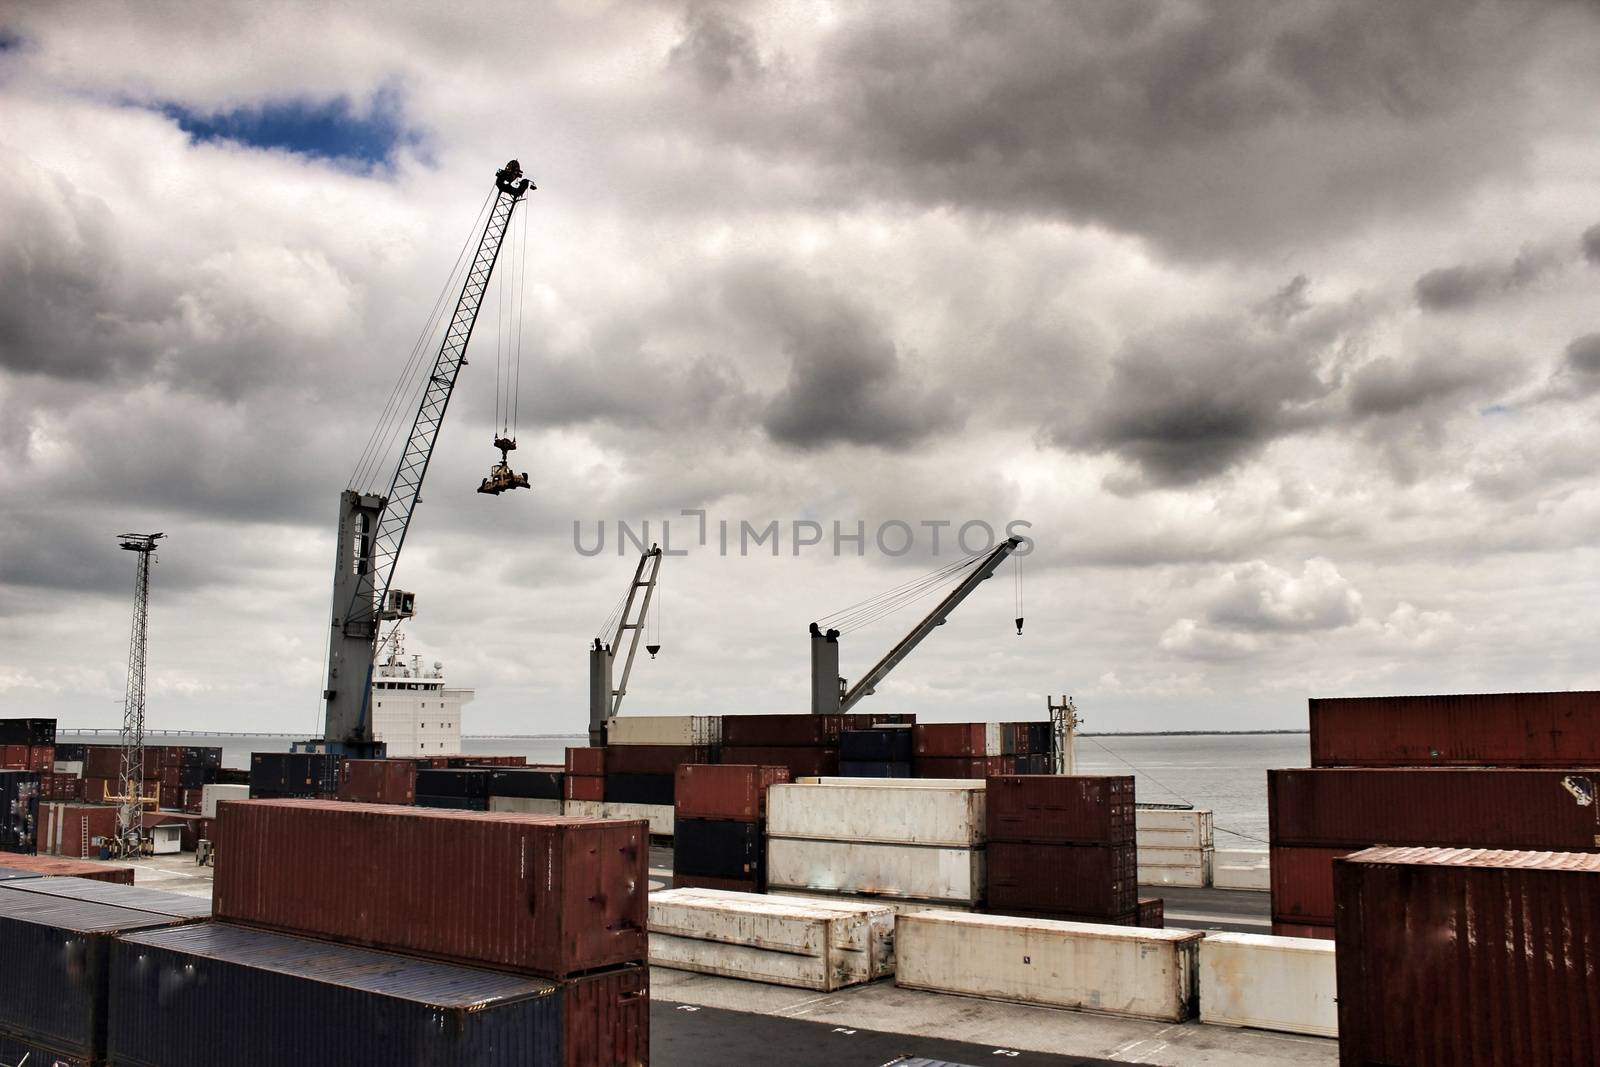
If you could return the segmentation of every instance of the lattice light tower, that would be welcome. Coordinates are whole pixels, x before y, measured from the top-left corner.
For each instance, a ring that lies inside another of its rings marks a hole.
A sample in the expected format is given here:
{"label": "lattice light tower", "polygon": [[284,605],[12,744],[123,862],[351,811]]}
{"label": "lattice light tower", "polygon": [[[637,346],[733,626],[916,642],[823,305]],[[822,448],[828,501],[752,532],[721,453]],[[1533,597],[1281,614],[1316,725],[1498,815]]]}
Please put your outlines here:
{"label": "lattice light tower", "polygon": [[149,582],[150,568],[155,561],[156,542],[165,534],[118,534],[122,549],[138,553],[124,714],[120,738],[121,752],[119,802],[116,850],[123,855],[139,855],[143,837],[143,809],[149,798],[143,796],[144,745]]}

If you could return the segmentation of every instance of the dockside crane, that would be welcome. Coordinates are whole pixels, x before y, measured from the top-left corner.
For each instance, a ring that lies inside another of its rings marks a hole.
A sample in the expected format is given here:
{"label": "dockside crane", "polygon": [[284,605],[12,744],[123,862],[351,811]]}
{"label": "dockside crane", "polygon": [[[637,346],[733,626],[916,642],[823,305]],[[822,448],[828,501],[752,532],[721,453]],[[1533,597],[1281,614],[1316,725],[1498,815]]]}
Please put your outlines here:
{"label": "dockside crane", "polygon": [[[641,556],[632,579],[619,604],[601,627],[602,633],[594,639],[589,653],[590,671],[590,745],[604,745],[606,721],[617,715],[625,695],[641,636],[644,632],[657,582],[663,554],[659,545],[653,545]],[[652,660],[661,649],[658,630],[655,643],[646,641],[646,649]],[[616,675],[616,660],[625,647],[620,678]]]}
{"label": "dockside crane", "polygon": [[[937,627],[944,624],[950,614],[1023,543],[1019,537],[1009,537],[987,552],[930,573],[810,624],[811,672],[811,712],[815,714],[837,714],[846,712],[867,695]],[[961,581],[866,673],[851,686],[839,674],[839,641],[842,631],[868,624],[916,599],[920,599],[962,573]],[[1019,637],[1023,626],[1019,575],[1015,624]],[[823,622],[834,623],[825,629]]]}
{"label": "dockside crane", "polygon": [[[359,483],[367,452],[340,501],[327,678],[323,693],[325,704],[325,743],[359,755],[371,748],[370,684],[381,622],[407,618],[415,613],[413,594],[390,587],[445,413],[466,356],[467,348],[516,207],[534,186],[514,159],[497,171],[477,245],[466,267],[460,290],[428,376],[421,384],[420,399],[386,495],[365,492]],[[515,441],[495,438],[502,458],[480,491],[498,492],[528,486],[527,477],[511,473],[507,456]],[[379,460],[387,455],[380,432],[391,409],[399,414],[408,393],[398,384],[367,450]]]}
{"label": "dockside crane", "polygon": [[145,806],[154,806],[159,800],[159,783],[154,794],[146,795],[144,788],[147,647],[148,643],[148,603],[151,567],[156,560],[157,541],[164,537],[164,533],[118,535],[121,549],[136,553],[137,560],[123,721],[119,739],[121,751],[118,794],[104,798],[118,804],[116,837],[110,848],[119,857],[136,857],[142,852],[144,836],[143,819]]}

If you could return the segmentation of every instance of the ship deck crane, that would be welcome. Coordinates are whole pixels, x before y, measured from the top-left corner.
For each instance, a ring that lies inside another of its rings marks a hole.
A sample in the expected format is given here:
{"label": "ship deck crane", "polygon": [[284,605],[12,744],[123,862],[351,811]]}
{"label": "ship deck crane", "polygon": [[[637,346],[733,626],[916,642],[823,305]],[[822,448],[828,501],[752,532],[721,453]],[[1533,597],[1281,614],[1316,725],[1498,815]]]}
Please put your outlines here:
{"label": "ship deck crane", "polygon": [[[652,544],[651,548],[642,554],[626,593],[601,628],[603,633],[595,638],[590,650],[590,745],[605,745],[605,722],[619,713],[656,587],[663,554],[659,545]],[[660,650],[659,631],[655,643],[646,642],[646,649],[652,660]],[[625,647],[620,678],[616,675],[616,660]]]}
{"label": "ship deck crane", "polygon": [[[810,624],[811,667],[811,712],[815,714],[837,714],[846,712],[867,695],[937,627],[943,625],[952,611],[1000,566],[1023,542],[1019,537],[1009,537],[983,555],[969,558],[824,618],[852,621],[861,626],[931,591],[965,570],[965,576],[944,598],[852,686],[839,675],[839,628],[823,628],[817,621]],[[1018,635],[1023,631],[1019,579],[1015,623]]]}
{"label": "ship deck crane", "polygon": [[[372,731],[368,705],[380,623],[413,615],[412,595],[390,586],[434,449],[491,278],[515,209],[533,185],[514,159],[497,171],[485,220],[429,374],[421,383],[420,399],[386,495],[361,491],[358,474],[341,495],[327,680],[322,694],[325,702],[325,742],[360,749],[371,745]],[[510,475],[507,450],[502,450],[502,463],[510,483],[495,491],[528,486],[526,475]],[[407,395],[399,385],[384,412],[400,412],[395,400]]]}

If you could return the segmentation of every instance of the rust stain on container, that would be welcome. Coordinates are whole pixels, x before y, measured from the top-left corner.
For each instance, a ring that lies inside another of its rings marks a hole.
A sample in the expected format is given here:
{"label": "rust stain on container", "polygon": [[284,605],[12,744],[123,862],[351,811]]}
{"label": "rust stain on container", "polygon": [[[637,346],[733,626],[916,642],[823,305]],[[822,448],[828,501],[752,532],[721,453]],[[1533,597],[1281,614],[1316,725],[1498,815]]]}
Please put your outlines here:
{"label": "rust stain on container", "polygon": [[212,907],[218,918],[404,952],[496,966],[550,977],[646,959],[647,824],[641,821],[583,819],[503,813],[476,813],[322,801],[234,801],[218,809],[227,850],[219,856]]}
{"label": "rust stain on container", "polygon": [[1341,1063],[1468,1067],[1593,1064],[1600,1061],[1600,989],[1593,972],[1600,955],[1600,856],[1589,854],[1448,849],[1370,849],[1337,862],[1337,982]]}
{"label": "rust stain on container", "polygon": [[791,778],[788,767],[725,763],[720,765],[684,764],[677,767],[675,790],[676,815],[681,818],[723,819],[755,822],[765,817],[766,790],[770,785],[790,782]]}
{"label": "rust stain on container", "polygon": [[1420,766],[1481,765],[1563,767],[1600,766],[1600,691],[1315,699],[1309,702],[1311,766]]}
{"label": "rust stain on container", "polygon": [[1368,846],[1363,844],[1338,848],[1306,847],[1273,847],[1269,850],[1272,918],[1276,922],[1322,925],[1331,925],[1334,916],[1333,861]]}
{"label": "rust stain on container", "polygon": [[1030,842],[1069,844],[1134,844],[1136,831],[1133,776],[1074,776],[1004,775],[988,777],[986,805],[987,835],[989,841]]}

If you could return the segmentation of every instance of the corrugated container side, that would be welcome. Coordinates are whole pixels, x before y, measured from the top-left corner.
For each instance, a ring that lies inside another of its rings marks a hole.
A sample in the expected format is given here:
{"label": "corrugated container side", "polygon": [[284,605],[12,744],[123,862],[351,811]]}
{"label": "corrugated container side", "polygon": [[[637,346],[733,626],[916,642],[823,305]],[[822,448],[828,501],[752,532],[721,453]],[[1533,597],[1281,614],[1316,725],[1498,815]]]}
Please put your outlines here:
{"label": "corrugated container side", "polygon": [[412,760],[359,760],[349,759],[342,762],[338,772],[338,798],[345,801],[390,804],[413,804],[417,793],[417,767]]}
{"label": "corrugated container side", "polygon": [[1446,849],[1394,848],[1365,851],[1335,864],[1337,900],[1337,984],[1341,1063],[1474,1066],[1514,1064],[1525,1067],[1600,1063],[1600,989],[1593,972],[1600,955],[1600,857],[1584,854]]}
{"label": "corrugated container side", "polygon": [[568,747],[565,753],[565,769],[568,775],[603,776],[605,772],[605,749],[598,747]]}
{"label": "corrugated container side", "polygon": [[1420,766],[1477,765],[1576,767],[1600,767],[1600,691],[1316,699],[1309,701],[1311,766]]}
{"label": "corrugated container side", "polygon": [[1382,844],[1448,847],[1477,847],[1590,851],[1600,848],[1600,772],[1579,770],[1459,768],[1327,768],[1268,770],[1270,838],[1276,845],[1336,847]]}
{"label": "corrugated container side", "polygon": [[[841,731],[847,727],[847,717],[841,715],[779,714],[727,715],[722,718],[722,742],[724,747],[751,748],[782,747],[818,747],[837,748]],[[753,762],[742,758],[739,762]]]}
{"label": "corrugated container side", "polygon": [[787,767],[724,763],[719,765],[687,764],[678,767],[674,793],[676,814],[679,819],[695,818],[755,821],[765,817],[767,791],[772,785],[788,783],[790,776]]}
{"label": "corrugated container side", "polygon": [[1015,757],[993,756],[948,757],[916,756],[913,761],[913,775],[917,778],[944,779],[984,779],[997,775],[1015,773]]}
{"label": "corrugated container side", "polygon": [[998,747],[990,751],[988,723],[922,723],[912,727],[914,757],[951,758],[981,757],[1001,754]]}
{"label": "corrugated container side", "polygon": [[6,884],[3,890],[32,893],[53,898],[84,901],[178,919],[195,920],[208,919],[211,914],[211,902],[208,898],[81,878],[37,877]]}
{"label": "corrugated container side", "polygon": [[774,891],[781,889],[804,890],[971,905],[984,899],[984,849],[908,846],[769,838],[767,845],[767,882]]}
{"label": "corrugated container side", "polygon": [[673,775],[681,764],[708,763],[713,751],[707,746],[639,744],[610,746],[605,750],[606,775],[631,774]]}
{"label": "corrugated container side", "polygon": [[788,746],[738,746],[725,744],[720,755],[721,763],[756,764],[766,766],[780,766],[789,770],[791,780],[807,776],[825,776],[838,774],[838,751],[832,748]]}
{"label": "corrugated container side", "polygon": [[213,885],[217,918],[332,937],[374,947],[487,964],[554,976],[645,959],[647,829],[643,823],[495,813],[462,814],[423,809],[313,801],[248,801],[223,804],[219,821],[226,848]]}
{"label": "corrugated container side", "polygon": [[989,842],[987,865],[987,901],[991,908],[1101,916],[1120,916],[1136,911],[1138,904],[1135,855],[1131,846],[1043,845]]}
{"label": "corrugated container side", "polygon": [[1335,949],[1332,943],[1237,933],[1209,933],[1201,943],[1199,958],[1200,1017],[1202,1022],[1327,1037],[1338,1036],[1336,993]]}
{"label": "corrugated container side", "polygon": [[1330,924],[1283,923],[1275,921],[1271,924],[1272,936],[1313,940],[1333,941],[1335,937],[1335,928]]}
{"label": "corrugated container side", "polygon": [[680,817],[675,819],[673,872],[725,879],[752,879],[758,882],[763,881],[765,841],[761,823],[724,820],[692,819]]}
{"label": "corrugated container side", "polygon": [[531,766],[523,768],[505,768],[493,770],[490,774],[488,790],[491,797],[511,797],[548,800],[559,800],[563,798],[564,769],[560,767]]}
{"label": "corrugated container side", "polygon": [[993,777],[987,780],[987,835],[989,840],[1065,844],[1133,844],[1135,833],[1134,780],[1131,776],[1042,776],[1010,775]]}
{"label": "corrugated container side", "polygon": [[563,782],[563,798],[568,801],[601,802],[605,799],[605,779],[597,775],[583,775],[567,773]]}
{"label": "corrugated container side", "polygon": [[780,784],[769,787],[767,833],[773,837],[963,847],[981,846],[985,839],[985,790],[976,784],[914,786],[909,783],[887,784],[887,780],[852,779],[846,784]]}
{"label": "corrugated container side", "polygon": [[845,760],[841,759],[839,763],[839,773],[841,777],[850,777],[880,779],[912,779],[912,765],[908,762],[866,762]]}
{"label": "corrugated container side", "polygon": [[635,774],[609,773],[604,781],[604,797],[606,801],[619,803],[670,806],[674,804],[675,775],[670,773],[658,774]]}
{"label": "corrugated container side", "polygon": [[1137,925],[1143,928],[1158,929],[1164,928],[1164,898],[1139,898],[1137,904],[1137,913],[1136,917]]}
{"label": "corrugated container side", "polygon": [[60,1052],[0,1031],[0,1063],[21,1065],[21,1067],[96,1067],[103,1062]]}
{"label": "corrugated container side", "polygon": [[127,885],[134,885],[134,867],[114,865],[93,861],[84,861],[46,856],[7,853],[0,856],[0,863],[11,869],[27,871],[45,876],[95,879]]}
{"label": "corrugated container side", "polygon": [[1273,847],[1270,851],[1271,911],[1274,921],[1316,925],[1332,925],[1334,916],[1333,862],[1360,849],[1356,848]]}
{"label": "corrugated container side", "polygon": [[868,730],[846,730],[840,734],[839,752],[841,761],[889,763],[909,763],[913,756],[912,733],[915,727],[885,727]]}

